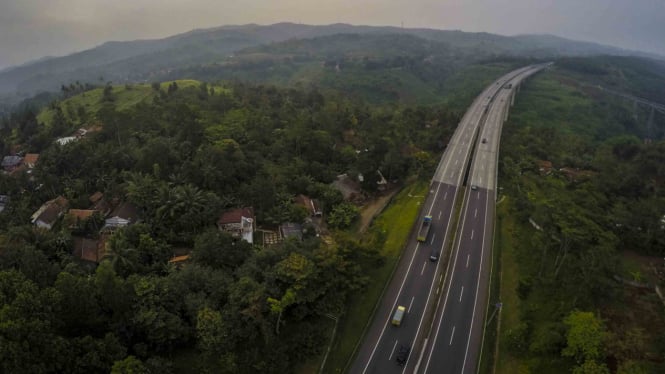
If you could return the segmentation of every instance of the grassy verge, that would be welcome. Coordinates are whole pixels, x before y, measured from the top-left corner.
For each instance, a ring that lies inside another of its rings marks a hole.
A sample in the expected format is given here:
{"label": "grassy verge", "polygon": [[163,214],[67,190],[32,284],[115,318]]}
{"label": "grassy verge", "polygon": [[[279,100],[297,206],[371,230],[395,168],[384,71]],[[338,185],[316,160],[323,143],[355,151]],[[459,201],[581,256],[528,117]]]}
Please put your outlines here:
{"label": "grassy verge", "polygon": [[[485,327],[479,369],[479,373],[492,373],[496,360],[495,354],[497,345],[497,336],[500,324],[498,311],[495,307],[496,303],[502,300],[500,292],[501,288],[501,263],[502,249],[501,245],[504,241],[505,235],[501,232],[502,225],[500,225],[505,215],[497,213],[494,231],[494,241],[492,251],[492,268],[489,288],[490,292],[485,320]],[[497,205],[497,210],[508,202],[504,199],[501,203]]]}
{"label": "grassy verge", "polygon": [[386,209],[373,223],[372,229],[381,231],[385,236],[385,242],[380,254],[386,259],[382,266],[374,269],[368,274],[369,280],[367,287],[351,297],[346,313],[339,322],[338,331],[323,373],[339,373],[343,372],[364,332],[365,328],[373,313],[375,307],[392,275],[421,206],[427,193],[429,185],[424,181],[419,181],[406,187],[394,198]]}
{"label": "grassy verge", "polygon": [[[519,325],[519,316],[520,300],[516,292],[519,272],[514,250],[515,246],[515,235],[516,224],[514,218],[510,214],[510,208],[511,200],[506,199],[497,207],[497,216],[496,239],[494,250],[499,258],[493,273],[499,278],[498,286],[499,297],[503,304],[499,319],[495,317],[493,326],[488,326],[488,335],[494,336],[494,343],[498,345],[498,350],[494,351],[497,346],[487,341],[486,346],[490,354],[498,352],[498,357],[494,357],[496,370],[496,374],[511,374],[519,372],[520,362],[508,351],[506,342],[508,338],[508,333]],[[497,323],[500,323],[500,335],[496,341]],[[490,365],[485,372],[492,372]]]}

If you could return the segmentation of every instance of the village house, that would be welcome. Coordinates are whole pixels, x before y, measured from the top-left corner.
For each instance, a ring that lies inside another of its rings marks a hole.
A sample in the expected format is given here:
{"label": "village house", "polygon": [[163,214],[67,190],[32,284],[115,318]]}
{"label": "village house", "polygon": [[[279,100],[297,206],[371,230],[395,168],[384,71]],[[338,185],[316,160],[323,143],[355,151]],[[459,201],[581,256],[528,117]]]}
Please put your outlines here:
{"label": "village house", "polygon": [[23,164],[29,169],[33,169],[36,165],[39,158],[39,154],[31,153],[27,153],[29,154],[26,154],[23,160]]}
{"label": "village house", "polygon": [[70,209],[67,213],[64,220],[68,228],[72,229],[77,228],[82,228],[84,223],[96,212],[95,210],[81,209]]}
{"label": "village house", "polygon": [[250,243],[253,243],[253,234],[255,230],[255,217],[253,212],[253,208],[249,207],[239,208],[224,212],[218,220],[217,225],[219,230],[230,233],[235,238],[240,238]]}
{"label": "village house", "polygon": [[9,202],[9,196],[7,195],[0,195],[0,213],[4,210],[6,206]]}
{"label": "village house", "polygon": [[103,216],[107,216],[111,212],[111,208],[107,201],[104,199],[104,195],[101,191],[97,191],[88,198],[91,204],[91,209],[98,212]]}
{"label": "village house", "polygon": [[61,196],[60,196],[43,204],[31,217],[31,223],[37,226],[50,230],[57,220],[64,214],[67,209],[68,204],[68,200]]}
{"label": "village house", "polygon": [[292,237],[302,241],[303,234],[303,230],[301,224],[288,222],[280,225],[280,232],[283,238],[287,239]]}
{"label": "village house", "polygon": [[138,212],[135,206],[128,202],[123,202],[116,207],[108,216],[105,222],[104,226],[102,230],[112,231],[121,227],[124,227],[136,223],[138,220]]}
{"label": "village house", "polygon": [[168,262],[171,264],[175,264],[174,265],[179,268],[189,261],[190,255],[183,255],[179,256],[175,256],[171,258]]}
{"label": "village house", "polygon": [[62,146],[75,141],[79,139],[78,138],[74,136],[69,136],[67,137],[62,137],[55,140],[56,143]]}
{"label": "village house", "polygon": [[543,175],[547,175],[551,174],[553,167],[553,165],[551,161],[543,160],[538,160],[537,163],[539,170],[540,174]]}
{"label": "village house", "polygon": [[300,194],[302,195],[297,195],[295,200],[297,204],[306,208],[310,215],[314,217],[321,217],[323,214],[320,203],[315,199],[311,199],[307,196]]}
{"label": "village house", "polygon": [[342,193],[345,201],[360,202],[363,200],[362,192],[360,184],[355,180],[346,174],[342,174],[337,176],[336,180],[332,182],[332,188],[333,187]]}
{"label": "village house", "polygon": [[101,261],[104,256],[103,244],[101,241],[87,238],[73,237],[74,247],[72,255],[83,260],[98,263]]}
{"label": "village house", "polygon": [[9,155],[11,156],[7,156],[3,157],[1,164],[0,164],[3,170],[7,172],[11,172],[18,168],[22,163],[23,162],[23,158],[19,156],[13,155]]}

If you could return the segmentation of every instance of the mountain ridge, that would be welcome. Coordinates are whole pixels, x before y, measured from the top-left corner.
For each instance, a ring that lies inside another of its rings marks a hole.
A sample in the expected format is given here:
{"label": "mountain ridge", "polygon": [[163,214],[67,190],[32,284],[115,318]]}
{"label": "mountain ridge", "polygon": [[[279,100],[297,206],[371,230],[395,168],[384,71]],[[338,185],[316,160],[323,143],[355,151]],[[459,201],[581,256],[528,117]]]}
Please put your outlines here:
{"label": "mountain ridge", "polygon": [[[403,28],[392,26],[373,26],[338,23],[326,25],[314,25],[283,22],[269,25],[248,24],[242,25],[224,25],[210,28],[196,29],[162,38],[127,41],[108,41],[96,47],[63,56],[35,60],[29,63],[4,69],[0,73],[0,94],[21,93],[25,96],[42,91],[55,91],[62,85],[76,81],[87,82],[97,82],[112,81],[116,83],[145,82],[161,72],[222,61],[237,52],[249,48],[296,39],[306,39],[338,34],[406,34],[433,41],[441,42],[460,51],[480,50],[484,55],[532,57],[580,56],[605,54],[618,55],[630,55],[655,58],[650,54],[589,42],[576,41],[548,34],[507,36],[482,32],[466,32],[458,30],[443,30],[428,28]],[[468,56],[474,53],[461,53]]]}

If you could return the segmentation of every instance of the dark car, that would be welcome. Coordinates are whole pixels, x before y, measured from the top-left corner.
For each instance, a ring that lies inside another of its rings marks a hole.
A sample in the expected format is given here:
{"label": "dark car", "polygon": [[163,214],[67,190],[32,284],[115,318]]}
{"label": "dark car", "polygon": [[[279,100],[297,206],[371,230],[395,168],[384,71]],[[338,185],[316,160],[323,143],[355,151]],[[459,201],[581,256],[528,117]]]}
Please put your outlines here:
{"label": "dark car", "polygon": [[487,142],[486,138],[483,138],[482,141],[483,144],[487,143]]}
{"label": "dark car", "polygon": [[409,353],[410,351],[410,347],[402,344],[400,347],[396,356],[396,360],[397,364],[401,366],[405,364],[408,358]]}
{"label": "dark car", "polygon": [[429,256],[430,261],[435,262],[438,260],[439,256],[439,250],[435,248],[431,252],[430,258]]}

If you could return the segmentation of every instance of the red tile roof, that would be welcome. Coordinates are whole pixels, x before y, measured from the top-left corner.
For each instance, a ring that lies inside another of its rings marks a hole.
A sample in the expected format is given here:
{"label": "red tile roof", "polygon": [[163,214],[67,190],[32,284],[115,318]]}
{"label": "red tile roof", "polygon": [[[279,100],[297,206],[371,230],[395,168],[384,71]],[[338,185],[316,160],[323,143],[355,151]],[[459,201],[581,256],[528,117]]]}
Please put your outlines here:
{"label": "red tile roof", "polygon": [[254,219],[254,215],[253,208],[249,207],[239,208],[224,212],[220,217],[217,224],[222,225],[232,223],[241,223],[241,217],[251,218]]}
{"label": "red tile roof", "polygon": [[98,191],[97,191],[89,197],[89,201],[94,204],[95,203],[102,199],[104,195],[102,192]]}
{"label": "red tile roof", "polygon": [[183,255],[181,256],[175,256],[168,261],[170,263],[178,263],[186,261],[191,257],[188,255]]}
{"label": "red tile roof", "polygon": [[24,160],[23,159],[24,164],[33,165],[35,165],[37,162],[39,158],[39,154],[37,154],[29,153],[25,155]]}
{"label": "red tile roof", "polygon": [[74,237],[74,244],[73,255],[82,259],[93,262],[98,262],[101,260],[100,251],[100,241],[91,239],[76,237]]}
{"label": "red tile roof", "polygon": [[72,209],[71,209],[68,211],[68,215],[76,218],[81,220],[85,220],[91,216],[95,213],[95,210]]}

